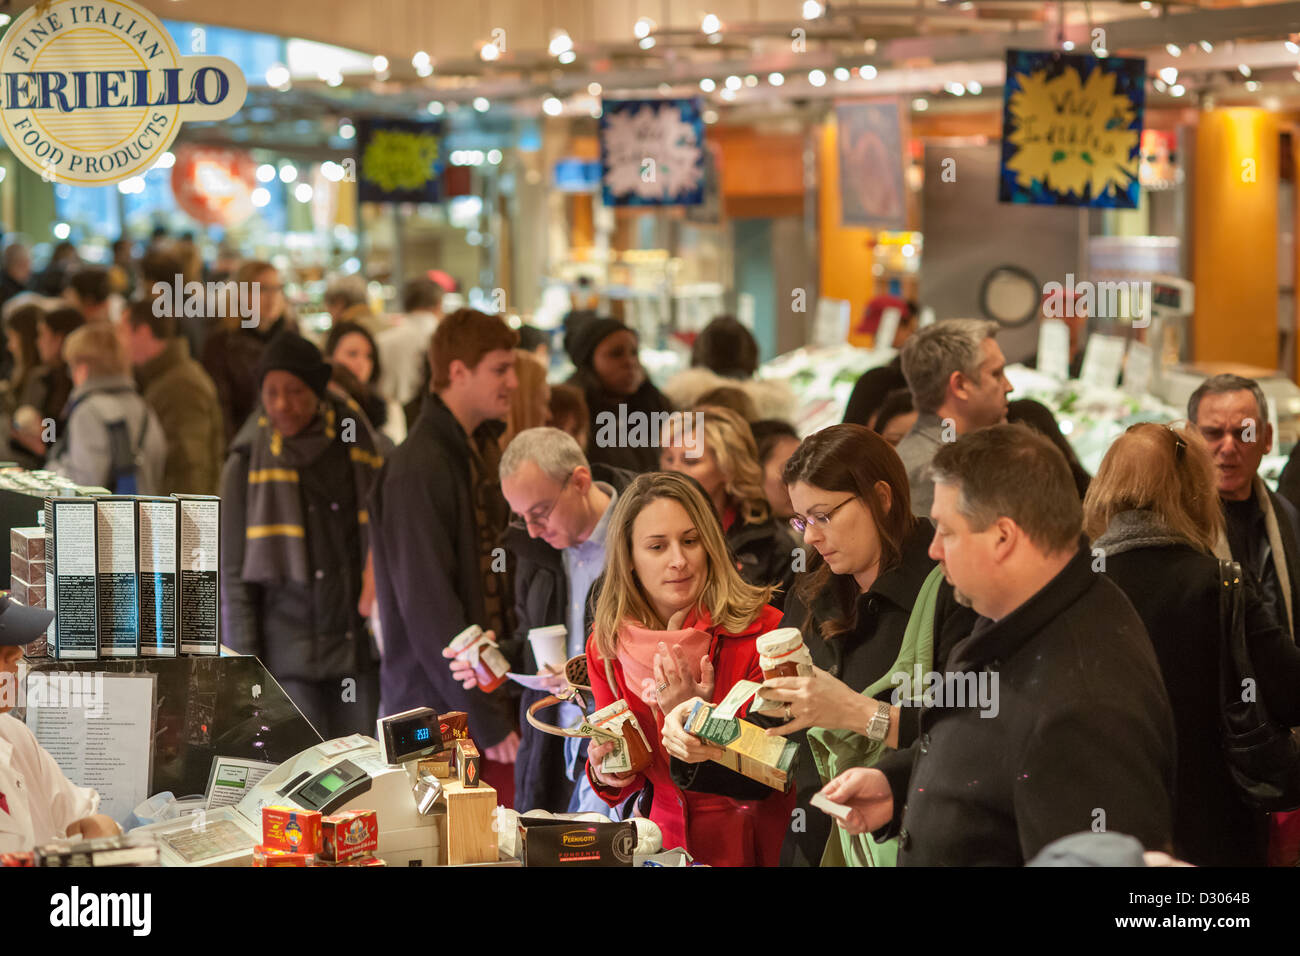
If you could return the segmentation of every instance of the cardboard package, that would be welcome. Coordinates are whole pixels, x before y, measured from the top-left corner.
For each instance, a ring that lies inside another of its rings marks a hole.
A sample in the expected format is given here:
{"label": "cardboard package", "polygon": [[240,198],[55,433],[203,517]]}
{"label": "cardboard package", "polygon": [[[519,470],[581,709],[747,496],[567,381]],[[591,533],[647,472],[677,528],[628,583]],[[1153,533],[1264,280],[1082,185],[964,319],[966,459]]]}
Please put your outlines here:
{"label": "cardboard package", "polygon": [[787,791],[793,780],[793,763],[799,748],[795,742],[779,736],[768,736],[762,728],[740,718],[715,717],[713,705],[697,701],[684,722],[684,729],[702,740],[726,748],[726,755],[716,762],[779,791]]}
{"label": "cardboard package", "polygon": [[594,866],[598,867],[631,866],[636,842],[636,829],[631,821],[596,823],[540,817],[521,816],[519,820],[521,856],[524,866]]}
{"label": "cardboard package", "polygon": [[180,504],[177,526],[177,547],[180,572],[178,602],[178,626],[181,653],[217,656],[220,652],[220,611],[219,576],[220,542],[219,536],[221,501],[217,496],[183,495],[172,495]]}
{"label": "cardboard package", "polygon": [[95,499],[97,564],[97,627],[100,657],[139,657],[139,601],[137,581],[136,506],[134,498],[122,496],[103,496]]}
{"label": "cardboard package", "polygon": [[45,499],[46,598],[47,608],[56,612],[48,633],[54,657],[61,660],[95,660],[99,655],[97,608],[97,524],[95,499],[83,497],[54,497]]}
{"label": "cardboard package", "polygon": [[179,501],[171,497],[142,497],[137,500],[137,571],[139,606],[140,655],[144,657],[177,657],[179,649],[178,628],[178,571],[177,530],[179,519]]}

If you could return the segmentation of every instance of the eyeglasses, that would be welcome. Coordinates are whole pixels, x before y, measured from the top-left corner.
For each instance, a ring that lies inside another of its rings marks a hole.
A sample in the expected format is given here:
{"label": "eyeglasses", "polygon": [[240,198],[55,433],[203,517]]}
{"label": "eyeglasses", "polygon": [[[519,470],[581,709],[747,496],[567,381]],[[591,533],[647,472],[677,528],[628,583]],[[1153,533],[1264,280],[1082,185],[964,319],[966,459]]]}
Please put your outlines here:
{"label": "eyeglasses", "polygon": [[509,522],[509,526],[520,530],[527,530],[527,526],[530,524],[539,526],[545,524],[556,507],[567,485],[573,474],[572,470],[565,479],[558,493],[545,510],[539,514],[535,508],[527,515],[520,515],[512,512]]}
{"label": "eyeglasses", "polygon": [[858,496],[854,495],[843,501],[827,512],[812,513],[806,517],[796,515],[788,520],[791,526],[798,534],[803,534],[809,526],[815,524],[821,527],[826,527],[834,514],[851,501],[856,500]]}

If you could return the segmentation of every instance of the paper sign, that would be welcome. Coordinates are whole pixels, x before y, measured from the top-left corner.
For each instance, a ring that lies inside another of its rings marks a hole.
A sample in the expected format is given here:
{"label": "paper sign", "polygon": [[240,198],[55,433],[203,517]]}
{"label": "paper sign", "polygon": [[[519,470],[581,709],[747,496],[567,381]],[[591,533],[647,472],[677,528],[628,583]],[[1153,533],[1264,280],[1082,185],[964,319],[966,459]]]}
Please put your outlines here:
{"label": "paper sign", "polygon": [[812,345],[823,347],[834,347],[842,345],[847,341],[851,324],[851,307],[848,301],[825,298],[818,299]]}
{"label": "paper sign", "polygon": [[1153,367],[1153,354],[1151,348],[1146,344],[1134,341],[1129,346],[1123,372],[1123,390],[1133,394],[1146,394],[1149,390]]}
{"label": "paper sign", "polygon": [[718,705],[714,708],[713,717],[721,719],[731,719],[735,717],[739,709],[754,696],[761,685],[755,682],[742,680],[736,683]]}
{"label": "paper sign", "polygon": [[874,341],[874,349],[881,350],[892,348],[901,319],[902,312],[896,307],[891,307],[883,310],[879,326]]}
{"label": "paper sign", "polygon": [[1094,334],[1089,337],[1081,370],[1080,379],[1088,388],[1115,389],[1119,381],[1124,359],[1126,340],[1119,337]]}
{"label": "paper sign", "polygon": [[205,809],[238,804],[260,780],[275,768],[274,764],[232,757],[214,757],[206,792]]}
{"label": "paper sign", "polygon": [[1061,381],[1069,380],[1069,327],[1060,319],[1044,319],[1040,326],[1037,357],[1037,370]]}

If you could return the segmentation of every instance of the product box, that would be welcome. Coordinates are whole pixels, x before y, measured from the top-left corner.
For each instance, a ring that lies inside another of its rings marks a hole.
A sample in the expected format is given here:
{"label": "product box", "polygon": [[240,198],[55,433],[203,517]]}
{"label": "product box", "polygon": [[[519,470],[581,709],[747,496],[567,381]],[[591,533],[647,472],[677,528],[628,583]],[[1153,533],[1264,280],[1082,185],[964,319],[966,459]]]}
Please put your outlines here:
{"label": "product box", "polygon": [[439,716],[440,727],[444,746],[449,750],[454,748],[457,740],[468,739],[468,718],[465,712],[454,711]]}
{"label": "product box", "polygon": [[179,513],[177,525],[178,557],[180,572],[178,603],[178,627],[181,653],[219,656],[220,642],[219,557],[220,500],[217,496],[179,495],[172,495],[179,502]]}
{"label": "product box", "polygon": [[35,857],[33,852],[28,851],[25,852],[0,853],[0,868],[11,867],[35,867]]}
{"label": "product box", "polygon": [[459,739],[457,743],[457,777],[465,787],[470,788],[476,787],[480,784],[481,770],[481,757],[475,744],[470,739]]}
{"label": "product box", "polygon": [[521,858],[524,866],[632,866],[637,831],[631,821],[600,823],[522,816],[519,820]]}
{"label": "product box", "polygon": [[322,837],[322,816],[319,812],[281,806],[264,806],[262,810],[262,844],[267,847],[283,851],[313,854],[320,852]]}
{"label": "product box", "polygon": [[159,862],[159,847],[156,839],[149,835],[134,833],[116,836],[94,838],[71,844],[52,844],[36,847],[34,852],[36,867],[91,867],[156,866]]}
{"label": "product box", "polygon": [[357,809],[327,816],[322,820],[322,847],[320,858],[325,862],[338,863],[370,853],[377,849],[379,830],[376,811]]}
{"label": "product box", "polygon": [[53,647],[53,657],[62,660],[92,660],[98,658],[97,591],[96,579],[97,555],[97,524],[95,498],[53,497],[45,499],[46,569],[46,606],[55,613],[48,635]]}
{"label": "product box", "polygon": [[318,859],[313,861],[310,865],[316,867],[340,868],[347,867],[364,867],[387,866],[386,861],[375,857],[367,855],[365,856],[346,860],[339,863],[332,863]]}
{"label": "product box", "polygon": [[254,847],[252,863],[253,867],[306,867],[314,865],[315,859],[312,853],[288,851],[262,845]]}
{"label": "product box", "polygon": [[19,603],[29,607],[45,607],[46,591],[43,573],[38,583],[29,583],[16,575],[11,576],[10,589],[10,597]]}
{"label": "product box", "polygon": [[137,561],[139,605],[140,655],[146,657],[177,657],[179,646],[177,624],[178,553],[177,548],[179,513],[179,501],[172,497],[140,497],[136,502],[137,534]]}
{"label": "product box", "polygon": [[793,780],[792,767],[798,748],[795,742],[779,736],[768,736],[761,727],[739,718],[718,718],[713,716],[713,705],[697,701],[684,722],[684,729],[702,740],[725,748],[726,752],[723,758],[715,758],[718,763],[781,792],[788,789]]}
{"label": "product box", "polygon": [[138,657],[140,642],[138,618],[139,602],[137,582],[136,505],[133,498],[124,496],[103,496],[95,499],[97,530],[97,589],[98,601],[97,624],[100,656],[104,658],[121,657]]}
{"label": "product box", "polygon": [[10,529],[11,549],[11,554],[25,561],[46,561],[45,534],[45,528],[40,526],[33,527],[16,527]]}
{"label": "product box", "polygon": [[429,757],[420,759],[418,763],[418,773],[422,775],[427,774],[439,779],[445,779],[455,776],[456,772],[455,758],[457,753],[453,750],[444,750]]}
{"label": "product box", "polygon": [[29,560],[19,554],[10,554],[10,561],[11,576],[30,583],[39,581],[43,582],[46,569],[46,562],[44,557]]}

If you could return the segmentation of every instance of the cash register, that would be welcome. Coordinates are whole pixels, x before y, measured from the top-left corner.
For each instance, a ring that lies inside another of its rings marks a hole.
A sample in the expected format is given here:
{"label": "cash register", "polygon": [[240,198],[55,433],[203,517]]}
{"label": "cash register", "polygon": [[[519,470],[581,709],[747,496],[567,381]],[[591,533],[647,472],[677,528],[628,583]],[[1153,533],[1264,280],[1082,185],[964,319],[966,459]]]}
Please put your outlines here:
{"label": "cash register", "polygon": [[412,793],[417,782],[415,761],[390,764],[384,747],[374,738],[358,734],[321,743],[301,752],[269,772],[237,805],[199,812],[190,817],[153,824],[133,832],[151,833],[158,838],[163,866],[250,866],[253,848],[261,842],[263,806],[280,805],[331,814],[351,809],[376,810],[380,831],[377,855],[390,866],[432,866],[441,863],[437,806],[422,811]]}

